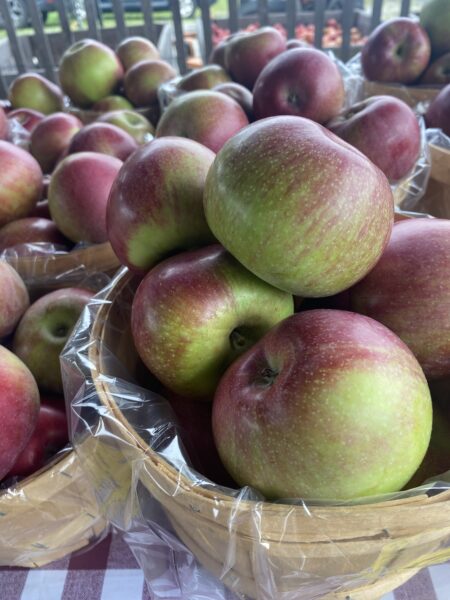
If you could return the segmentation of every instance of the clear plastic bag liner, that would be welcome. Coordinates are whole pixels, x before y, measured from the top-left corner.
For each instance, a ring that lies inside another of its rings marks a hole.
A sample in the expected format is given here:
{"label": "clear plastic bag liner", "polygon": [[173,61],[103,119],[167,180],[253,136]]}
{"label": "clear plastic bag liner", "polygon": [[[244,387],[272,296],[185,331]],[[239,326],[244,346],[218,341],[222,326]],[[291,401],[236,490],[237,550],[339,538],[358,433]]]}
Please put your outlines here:
{"label": "clear plastic bag liner", "polygon": [[10,118],[8,121],[8,137],[10,142],[25,149],[28,149],[30,138],[30,132],[24,128],[18,120],[14,118]]}
{"label": "clear plastic bag liner", "polygon": [[123,533],[144,572],[148,587],[154,599],[177,598],[193,600],[242,598],[294,600],[327,597],[344,598],[351,589],[373,584],[385,576],[393,580],[390,590],[397,585],[397,578],[429,564],[450,559],[450,471],[412,490],[350,502],[313,502],[295,498],[269,503],[255,490],[245,487],[240,489],[205,476],[194,466],[207,457],[188,453],[183,423],[178,421],[168,402],[162,397],[137,357],[130,334],[130,312],[137,282],[124,268],[88,305],[61,357],[66,401],[70,407],[70,425],[71,437],[88,479],[107,519]]}

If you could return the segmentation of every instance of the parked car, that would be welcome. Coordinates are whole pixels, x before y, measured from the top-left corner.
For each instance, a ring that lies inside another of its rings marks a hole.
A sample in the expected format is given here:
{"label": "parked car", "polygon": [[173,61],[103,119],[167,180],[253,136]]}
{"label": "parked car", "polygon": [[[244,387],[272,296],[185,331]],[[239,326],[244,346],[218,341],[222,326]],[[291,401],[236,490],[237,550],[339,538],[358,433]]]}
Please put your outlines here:
{"label": "parked car", "polygon": [[[241,0],[240,9],[240,14],[243,16],[258,14],[258,0]],[[270,13],[286,13],[286,0],[268,0],[268,9]],[[315,5],[314,0],[298,0],[297,10],[307,12],[314,11]],[[342,10],[344,6],[344,0],[327,0],[326,5],[326,10],[332,11],[335,10]],[[355,0],[354,5],[354,9],[364,9],[364,0]]]}

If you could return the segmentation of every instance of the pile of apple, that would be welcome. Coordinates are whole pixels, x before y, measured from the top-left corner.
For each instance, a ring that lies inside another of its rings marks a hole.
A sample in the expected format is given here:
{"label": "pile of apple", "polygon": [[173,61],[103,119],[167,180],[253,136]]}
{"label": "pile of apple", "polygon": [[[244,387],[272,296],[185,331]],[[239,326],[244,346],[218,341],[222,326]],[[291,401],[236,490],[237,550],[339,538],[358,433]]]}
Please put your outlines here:
{"label": "pile of apple", "polygon": [[[419,126],[413,113],[401,100],[377,96],[343,113],[344,86],[336,65],[323,52],[308,48],[287,49],[283,36],[271,27],[228,37],[213,51],[212,64],[185,75],[177,85],[186,93],[173,100],[157,124],[155,139],[133,153],[122,166],[112,186],[106,209],[107,234],[120,262],[142,278],[132,304],[131,329],[136,350],[188,431],[187,446],[204,437],[196,451],[211,460],[202,472],[217,482],[225,480],[216,455],[237,485],[251,485],[269,498],[348,499],[401,490],[430,458],[433,408],[428,382],[450,376],[449,262],[443,258],[450,253],[450,221],[414,219],[393,225],[393,200],[390,182],[408,173],[419,152]],[[449,431],[445,417],[435,416],[436,422]]]}
{"label": "pile of apple", "polygon": [[59,361],[59,356],[82,310],[93,295],[90,291],[79,288],[61,289],[44,295],[30,303],[30,297],[23,281],[14,269],[4,261],[0,261],[0,461],[0,489],[41,469],[53,455],[68,443],[68,432]]}
{"label": "pile of apple", "polygon": [[428,0],[421,9],[420,22],[413,19],[404,17],[392,19],[382,23],[370,34],[362,51],[362,65],[365,77],[369,80],[389,83],[429,85],[444,85],[450,83],[450,0]]}
{"label": "pile of apple", "polygon": [[[322,48],[339,48],[342,44],[342,26],[336,19],[331,18],[326,21],[323,31],[322,42]],[[299,23],[295,28],[295,40],[301,41],[308,45],[314,46],[315,31],[315,27],[314,23],[308,24]],[[230,35],[230,30],[221,27],[214,22],[211,27],[212,31],[212,42],[214,47]],[[362,46],[366,41],[366,39],[357,27],[352,27],[350,33],[350,42],[352,46]],[[272,26],[276,29],[287,39],[288,35],[286,29],[281,23],[277,23]],[[259,23],[253,23],[242,29],[245,32],[251,32],[260,29]]]}

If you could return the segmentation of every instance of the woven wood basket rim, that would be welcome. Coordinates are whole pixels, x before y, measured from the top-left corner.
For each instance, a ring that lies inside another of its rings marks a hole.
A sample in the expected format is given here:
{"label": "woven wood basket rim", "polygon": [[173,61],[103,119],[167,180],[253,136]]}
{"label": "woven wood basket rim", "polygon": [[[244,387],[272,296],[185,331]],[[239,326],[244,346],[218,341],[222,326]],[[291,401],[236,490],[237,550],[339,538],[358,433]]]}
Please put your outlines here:
{"label": "woven wood basket rim", "polygon": [[[103,344],[104,334],[104,325],[114,304],[114,299],[129,283],[134,275],[125,269],[117,275],[111,287],[99,308],[94,320],[91,333],[91,342],[89,346],[89,360],[92,367],[92,373],[93,381],[102,404],[110,410],[120,427],[120,434],[124,436],[127,442],[144,453],[147,460],[151,462],[153,467],[159,470],[179,488],[201,496],[205,500],[217,503],[218,499],[222,504],[237,502],[235,496],[197,484],[193,486],[191,481],[185,474],[180,472],[160,455],[149,447],[123,415],[116,403],[109,389],[109,382],[103,376],[101,348]],[[357,509],[362,512],[395,509],[405,506],[429,504],[446,501],[450,501],[450,488],[439,492],[429,497],[425,492],[397,499],[353,504],[315,504],[308,501],[308,505],[314,506],[315,515],[335,513],[337,519],[340,512],[347,512],[352,509]],[[300,500],[298,504],[264,501],[245,500],[239,502],[241,507],[253,507],[258,503],[263,503],[265,508],[273,510],[277,512],[295,510],[305,512],[304,504]]]}

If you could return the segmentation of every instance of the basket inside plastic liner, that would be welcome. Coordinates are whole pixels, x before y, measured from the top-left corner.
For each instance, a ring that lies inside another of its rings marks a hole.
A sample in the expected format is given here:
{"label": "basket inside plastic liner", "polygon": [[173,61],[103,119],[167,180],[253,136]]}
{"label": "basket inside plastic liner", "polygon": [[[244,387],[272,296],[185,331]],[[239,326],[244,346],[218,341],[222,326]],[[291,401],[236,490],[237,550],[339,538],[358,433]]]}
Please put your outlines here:
{"label": "basket inside plastic liner", "polygon": [[215,462],[214,451],[207,441],[208,430],[199,420],[197,429],[205,433],[200,442],[191,445],[187,421],[179,421],[157,383],[143,366],[135,351],[130,332],[130,309],[139,279],[124,269],[88,306],[62,357],[63,375],[66,397],[72,408],[70,417],[72,438],[84,469],[107,518],[122,531],[144,572],[149,589],[155,598],[223,599],[240,598],[296,600],[303,598],[377,598],[409,578],[420,568],[450,559],[450,472],[445,473],[416,488],[353,502],[312,502],[299,498],[275,502],[267,501],[254,489],[235,486]]}

